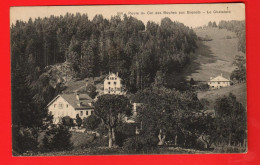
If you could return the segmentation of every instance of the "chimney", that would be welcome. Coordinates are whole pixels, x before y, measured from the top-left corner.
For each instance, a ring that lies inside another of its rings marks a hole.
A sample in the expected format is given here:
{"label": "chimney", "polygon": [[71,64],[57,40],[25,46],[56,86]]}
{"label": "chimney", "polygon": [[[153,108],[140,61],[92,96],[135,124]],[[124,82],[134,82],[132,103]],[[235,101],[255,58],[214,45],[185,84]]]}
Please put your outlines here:
{"label": "chimney", "polygon": [[80,100],[80,97],[78,93],[76,95],[76,99],[79,100]]}
{"label": "chimney", "polygon": [[80,108],[82,106],[82,102],[78,102],[77,104]]}
{"label": "chimney", "polygon": [[116,72],[117,77],[118,76],[118,72]]}
{"label": "chimney", "polygon": [[210,77],[210,81],[212,78],[213,77]]}
{"label": "chimney", "polygon": [[220,76],[222,77],[222,72]]}

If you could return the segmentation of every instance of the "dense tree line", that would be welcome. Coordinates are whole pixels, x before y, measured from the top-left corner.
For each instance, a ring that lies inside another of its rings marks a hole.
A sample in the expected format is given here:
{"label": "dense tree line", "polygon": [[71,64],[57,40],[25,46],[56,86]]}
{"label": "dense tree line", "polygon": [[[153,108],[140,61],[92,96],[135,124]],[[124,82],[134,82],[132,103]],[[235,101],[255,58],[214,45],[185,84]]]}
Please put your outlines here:
{"label": "dense tree line", "polygon": [[[162,19],[160,25],[153,22],[148,22],[146,26],[139,20],[135,18],[126,16],[122,18],[118,16],[111,17],[110,21],[101,15],[96,15],[91,21],[86,14],[70,14],[68,13],[64,16],[52,16],[48,18],[38,18],[34,20],[30,19],[28,22],[18,21],[11,28],[12,68],[21,63],[32,66],[31,72],[37,68],[41,73],[46,66],[58,63],[69,62],[77,77],[93,77],[108,73],[109,71],[118,72],[125,81],[129,89],[137,90],[147,87],[153,81],[157,71],[169,72],[178,71],[188,63],[188,54],[196,49],[196,35],[193,30],[181,23],[172,21],[168,18]],[[30,75],[34,73],[26,73]]]}
{"label": "dense tree line", "polygon": [[244,19],[243,21],[238,21],[234,20],[230,21],[222,21],[224,20],[220,21],[218,26],[220,29],[224,28],[222,29],[227,29],[227,30],[235,32],[239,40],[238,43],[238,50],[243,52],[244,54],[246,50],[246,38],[245,33],[246,35],[245,28],[245,23]]}
{"label": "dense tree line", "polygon": [[247,82],[246,81],[246,60],[244,56],[236,56],[235,61],[234,59],[233,65],[236,66],[235,70],[233,70],[230,76],[230,79],[234,81],[233,82],[234,84],[239,83]]}

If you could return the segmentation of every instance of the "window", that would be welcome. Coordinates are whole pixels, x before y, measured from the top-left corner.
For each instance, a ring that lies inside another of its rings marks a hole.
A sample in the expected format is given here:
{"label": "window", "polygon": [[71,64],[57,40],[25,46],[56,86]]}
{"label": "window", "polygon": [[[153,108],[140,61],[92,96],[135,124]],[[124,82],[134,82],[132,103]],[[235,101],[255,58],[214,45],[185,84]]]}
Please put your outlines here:
{"label": "window", "polygon": [[54,104],[54,109],[56,106],[56,104]]}
{"label": "window", "polygon": [[117,78],[114,79],[117,80]]}
{"label": "window", "polygon": [[66,106],[68,109],[68,104]]}
{"label": "window", "polygon": [[116,85],[116,82],[114,82],[114,85]]}
{"label": "window", "polygon": [[107,83],[110,85],[110,82]]}
{"label": "window", "polygon": [[80,116],[83,116],[83,111],[80,111]]}
{"label": "window", "polygon": [[113,80],[114,80],[114,77],[110,78]]}
{"label": "window", "polygon": [[217,83],[220,84],[220,82]]}
{"label": "window", "polygon": [[86,111],[86,115],[88,115],[88,111]]}
{"label": "window", "polygon": [[93,110],[89,113],[93,114],[95,112]]}
{"label": "window", "polygon": [[63,104],[61,103],[59,103],[58,106],[59,109],[62,109],[63,108]]}

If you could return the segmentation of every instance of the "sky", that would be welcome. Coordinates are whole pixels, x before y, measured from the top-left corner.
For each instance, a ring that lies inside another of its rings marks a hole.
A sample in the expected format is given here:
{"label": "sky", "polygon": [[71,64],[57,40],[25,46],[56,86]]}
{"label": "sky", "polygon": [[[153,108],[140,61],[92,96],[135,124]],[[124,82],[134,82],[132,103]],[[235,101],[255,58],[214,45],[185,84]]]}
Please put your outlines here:
{"label": "sky", "polygon": [[[40,18],[48,17],[51,15],[59,16],[64,15],[68,12],[71,13],[86,13],[91,21],[96,14],[102,14],[105,18],[109,19],[114,16],[120,13],[135,17],[140,20],[142,20],[145,24],[149,21],[160,23],[161,19],[165,17],[169,17],[172,21],[176,21],[181,22],[188,26],[193,27],[201,26],[205,25],[210,21],[216,21],[216,23],[222,20],[245,20],[245,5],[242,3],[220,3],[216,4],[184,4],[162,5],[107,5],[97,6],[93,5],[89,6],[40,6],[18,7],[10,7],[10,25],[18,20],[28,21],[30,17],[34,20],[35,18],[42,17]],[[224,11],[229,13],[220,13],[215,11]],[[187,14],[187,11],[193,12],[193,14]],[[179,12],[184,12],[184,14],[180,14]],[[163,12],[169,12],[167,14]],[[170,11],[173,14],[169,14]],[[143,12],[143,14],[140,13]]]}

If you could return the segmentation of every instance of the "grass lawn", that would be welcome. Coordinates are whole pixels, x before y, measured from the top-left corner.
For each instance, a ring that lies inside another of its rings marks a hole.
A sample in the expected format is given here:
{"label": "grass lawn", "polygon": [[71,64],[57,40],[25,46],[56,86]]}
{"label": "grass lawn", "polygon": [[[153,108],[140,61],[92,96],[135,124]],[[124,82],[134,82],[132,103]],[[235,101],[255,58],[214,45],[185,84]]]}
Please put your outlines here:
{"label": "grass lawn", "polygon": [[98,147],[94,148],[90,148],[80,149],[69,151],[54,152],[42,153],[36,153],[29,156],[67,156],[72,155],[77,156],[82,155],[145,155],[150,154],[148,155],[155,154],[202,154],[211,153],[214,151],[203,151],[192,149],[188,149],[177,147],[169,147],[157,148],[145,151],[126,151],[119,147],[115,148],[101,147]]}
{"label": "grass lawn", "polygon": [[[224,77],[229,78],[231,73],[235,68],[232,64],[234,60],[236,55],[244,55],[244,53],[238,51],[237,45],[238,39],[234,33],[226,30],[227,29],[209,28],[203,29],[194,29],[198,37],[204,37],[207,35],[214,40],[210,41],[198,41],[198,48],[195,53],[191,54],[191,62],[183,74],[185,74],[188,81],[191,77],[195,80],[200,81],[208,81],[210,77],[214,77],[222,73]],[[231,39],[227,39],[226,36],[231,36]]]}
{"label": "grass lawn", "polygon": [[231,86],[223,88],[201,92],[198,93],[198,98],[200,99],[204,98],[210,101],[210,105],[209,109],[214,109],[214,103],[217,98],[222,96],[227,95],[231,92],[232,93],[236,96],[238,101],[243,104],[244,107],[248,106],[247,105],[247,101],[246,84],[244,83],[242,84],[238,84]]}

